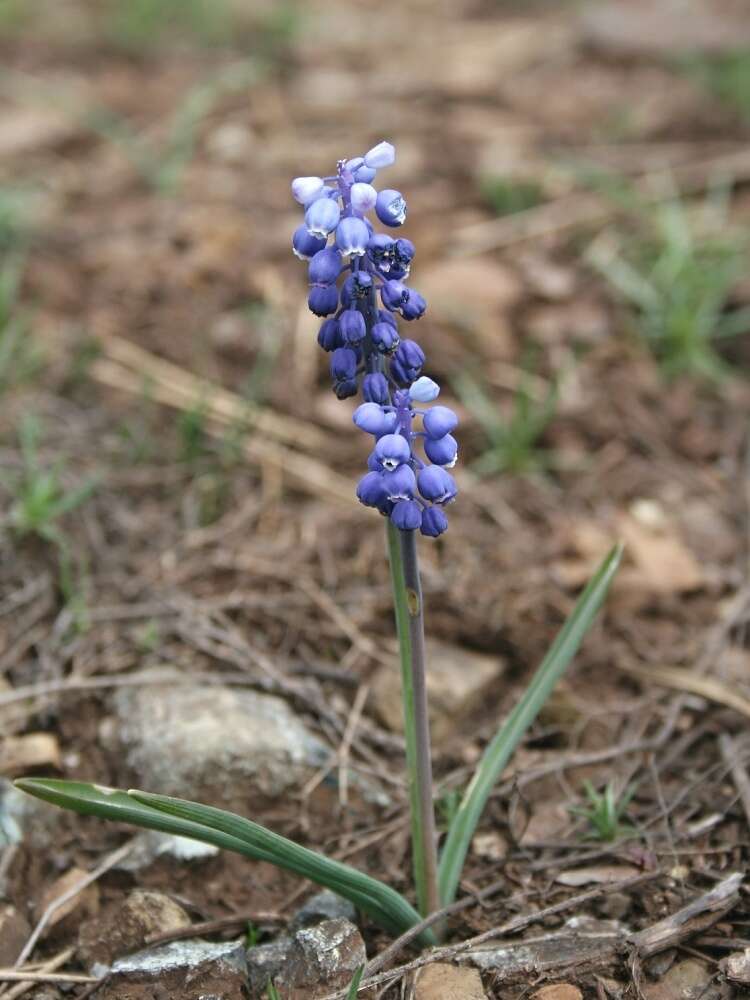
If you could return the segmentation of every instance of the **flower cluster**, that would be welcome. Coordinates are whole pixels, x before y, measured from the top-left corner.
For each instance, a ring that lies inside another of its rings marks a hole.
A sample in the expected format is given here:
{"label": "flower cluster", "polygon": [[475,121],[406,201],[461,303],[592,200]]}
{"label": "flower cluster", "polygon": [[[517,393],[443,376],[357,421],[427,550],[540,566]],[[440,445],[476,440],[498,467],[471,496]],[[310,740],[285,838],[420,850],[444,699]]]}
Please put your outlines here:
{"label": "flower cluster", "polygon": [[[410,240],[377,233],[367,215],[372,212],[385,226],[400,227],[406,218],[406,204],[400,192],[390,189],[377,190],[373,185],[377,171],[394,163],[396,153],[391,143],[381,142],[361,157],[339,161],[336,176],[295,178],[291,194],[305,210],[304,222],[294,231],[292,243],[296,256],[309,262],[309,309],[324,320],[317,335],[320,346],[330,354],[330,368],[334,391],[341,400],[361,392],[364,401],[354,413],[354,424],[374,437],[374,448],[368,460],[369,472],[358,482],[357,495],[362,503],[380,510],[401,530],[417,530],[435,538],[448,528],[444,507],[456,497],[456,484],[447,470],[456,463],[457,445],[452,433],[458,423],[455,413],[440,404],[425,410],[414,405],[433,402],[441,391],[433,380],[421,374],[426,356],[416,341],[400,337],[396,315],[409,322],[421,318],[427,306],[423,297],[405,284],[416,249]],[[415,450],[420,440],[427,462]],[[417,418],[421,419],[422,430],[413,429]]]}

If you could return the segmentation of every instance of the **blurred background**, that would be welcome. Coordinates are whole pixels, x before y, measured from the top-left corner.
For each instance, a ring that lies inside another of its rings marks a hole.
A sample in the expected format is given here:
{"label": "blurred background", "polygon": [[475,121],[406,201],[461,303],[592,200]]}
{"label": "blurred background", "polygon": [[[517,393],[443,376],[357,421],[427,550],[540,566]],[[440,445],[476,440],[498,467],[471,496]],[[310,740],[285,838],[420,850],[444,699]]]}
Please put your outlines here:
{"label": "blurred background", "polygon": [[[491,712],[451,694],[437,769],[469,760],[536,664],[595,564],[618,536],[627,542],[627,556],[611,598],[606,629],[595,632],[538,731],[538,747],[600,750],[661,720],[664,694],[702,662],[721,691],[750,692],[744,611],[725,628],[721,658],[701,660],[713,629],[747,584],[750,285],[747,268],[750,177],[750,22],[746,0],[563,2],[482,0],[353,2],[218,0],[0,0],[0,691],[5,733],[17,742],[5,775],[33,769],[125,780],[123,760],[103,749],[99,722],[112,706],[87,695],[55,702],[13,699],[13,690],[171,666],[183,670],[258,669],[314,679],[328,704],[345,718],[356,685],[373,685],[364,716],[388,730],[387,694],[377,694],[377,671],[395,650],[380,519],[354,499],[368,446],[350,422],[353,405],[334,399],[306,298],[306,269],[289,251],[299,212],[288,191],[292,176],[324,174],[385,138],[398,150],[386,182],[404,193],[410,210],[404,232],[418,247],[409,282],[428,299],[428,312],[409,332],[427,351],[426,369],[461,415],[460,496],[443,540],[421,544],[430,631],[455,675],[469,655],[487,656],[508,680]],[[47,735],[43,751],[23,739]]]}

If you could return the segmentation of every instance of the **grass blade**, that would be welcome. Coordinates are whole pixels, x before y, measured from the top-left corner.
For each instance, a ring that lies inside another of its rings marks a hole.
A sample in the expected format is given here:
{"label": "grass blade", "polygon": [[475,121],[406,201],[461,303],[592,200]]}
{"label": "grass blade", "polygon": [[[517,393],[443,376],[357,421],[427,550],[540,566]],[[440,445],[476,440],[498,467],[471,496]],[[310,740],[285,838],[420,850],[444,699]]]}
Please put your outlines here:
{"label": "grass blade", "polygon": [[454,898],[468,848],[490,793],[511,756],[575,654],[601,606],[621,559],[622,546],[618,544],[610,552],[582,593],[573,611],[555,640],[522,697],[485,751],[472,780],[451,823],[440,860],[439,879],[442,905],[448,905]]}
{"label": "grass blade", "polygon": [[357,969],[350,983],[347,995],[347,1000],[356,1000],[357,995],[364,972],[365,966],[361,965]]}
{"label": "grass blade", "polygon": [[[184,800],[137,791],[126,792],[86,783],[54,779],[25,778],[16,781],[16,786],[31,795],[76,812],[187,837],[242,854],[254,860],[264,860],[309,879],[317,884],[331,889],[352,902],[381,926],[399,935],[420,921],[420,916],[407,900],[389,886],[350,867],[306,848],[232,813]],[[423,943],[434,943],[429,933],[423,937]]]}

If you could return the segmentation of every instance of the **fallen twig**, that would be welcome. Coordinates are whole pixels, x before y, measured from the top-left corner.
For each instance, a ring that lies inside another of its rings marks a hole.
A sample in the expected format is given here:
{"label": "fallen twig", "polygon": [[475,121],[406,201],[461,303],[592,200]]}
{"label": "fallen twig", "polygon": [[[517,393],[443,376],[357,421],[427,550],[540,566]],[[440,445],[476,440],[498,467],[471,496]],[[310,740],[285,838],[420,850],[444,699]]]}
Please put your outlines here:
{"label": "fallen twig", "polygon": [[[75,948],[69,947],[61,951],[47,960],[39,966],[28,970],[40,973],[53,973],[59,968],[67,963],[75,953]],[[3,1000],[16,1000],[33,988],[34,983],[30,982],[21,982],[13,986],[9,986],[0,990],[0,997]]]}
{"label": "fallen twig", "polygon": [[[135,837],[109,854],[101,864],[73,887],[52,901],[46,908],[23,948],[15,964],[16,971],[24,964],[33,950],[37,942],[53,915],[58,909],[99,878],[120,861],[128,855],[135,845],[136,839]],[[92,979],[88,978],[73,980],[79,982],[90,982]]]}
{"label": "fallen twig", "polygon": [[15,969],[0,969],[0,981],[38,983],[90,984],[100,982],[97,978],[82,974],[43,972],[28,972]]}
{"label": "fallen twig", "polygon": [[750,717],[750,700],[737,693],[716,679],[702,676],[689,669],[656,665],[642,668],[630,665],[617,664],[623,671],[647,681],[672,689],[697,695],[706,699],[733,709],[746,717]]}
{"label": "fallen twig", "polygon": [[[101,350],[104,358],[114,362],[138,376],[142,390],[146,383],[150,392],[155,385],[159,386],[162,394],[170,396],[176,408],[190,408],[199,403],[205,407],[206,414],[225,424],[240,424],[249,425],[276,440],[307,450],[320,450],[325,447],[326,439],[325,434],[313,425],[259,406],[220,386],[152,353],[127,339],[110,334],[101,339]],[[103,366],[98,372],[99,359],[93,362],[92,374],[106,382],[113,374],[113,369]]]}
{"label": "fallen twig", "polygon": [[655,924],[633,935],[630,940],[642,958],[648,957],[677,944],[712,925],[733,908],[739,897],[739,889],[744,877],[743,873],[733,873],[716,885],[713,889],[694,900],[678,911]]}
{"label": "fallen twig", "polygon": [[[248,435],[242,442],[244,453],[250,461],[260,464],[266,464],[285,473],[305,492],[331,500],[351,504],[352,489],[348,481],[318,460],[309,455],[291,448],[262,434]],[[100,358],[92,368],[92,375],[100,382],[134,395],[142,394],[145,373],[139,374],[108,358]],[[174,392],[169,386],[157,382],[149,385],[150,396],[155,401],[182,411],[193,409],[197,398]],[[226,416],[217,417],[209,407],[205,426],[207,431],[214,436],[222,437],[226,434],[227,421]]]}
{"label": "fallen twig", "polygon": [[750,778],[744,765],[740,759],[737,747],[728,733],[722,733],[719,737],[719,746],[723,759],[729,768],[734,783],[741,800],[747,821],[750,826]]}
{"label": "fallen twig", "polygon": [[[637,933],[559,931],[536,938],[517,941],[490,949],[477,949],[479,945],[515,932],[548,917],[612,892],[619,892],[663,875],[660,871],[638,876],[585,892],[531,914],[522,916],[458,944],[433,950],[408,963],[375,975],[369,975],[361,982],[360,991],[398,979],[431,962],[457,960],[482,965],[482,951],[492,954],[492,968],[498,981],[554,969],[556,973],[572,967],[594,967],[629,952],[643,958],[678,944],[715,923],[735,905],[743,878],[742,873],[734,873],[671,916]],[[327,995],[323,1000],[345,1000],[346,991]],[[444,913],[436,913],[429,922],[444,918]],[[368,967],[368,972],[380,960],[378,956]]]}
{"label": "fallen twig", "polygon": [[[515,933],[545,918],[584,904],[594,899],[631,888],[663,876],[662,870],[638,875],[628,879],[595,888],[568,898],[541,910],[516,917],[505,923],[457,944],[435,949],[406,964],[373,976],[371,970],[381,968],[383,961],[388,961],[423,929],[453,913],[477,902],[483,894],[461,900],[427,918],[398,939],[384,952],[385,958],[378,956],[368,965],[360,990],[385,983],[432,962],[456,959],[478,945],[502,936]],[[323,998],[323,1000],[344,1000],[347,992],[341,991]]]}

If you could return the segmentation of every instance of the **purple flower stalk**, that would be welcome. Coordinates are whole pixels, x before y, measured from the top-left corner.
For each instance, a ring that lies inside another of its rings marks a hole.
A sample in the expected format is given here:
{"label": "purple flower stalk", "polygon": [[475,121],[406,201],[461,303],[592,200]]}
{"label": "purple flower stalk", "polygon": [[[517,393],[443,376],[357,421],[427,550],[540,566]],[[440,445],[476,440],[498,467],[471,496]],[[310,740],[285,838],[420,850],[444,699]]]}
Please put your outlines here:
{"label": "purple flower stalk", "polygon": [[437,398],[440,390],[436,382],[422,374],[426,354],[414,340],[399,337],[397,315],[410,322],[421,317],[427,308],[423,296],[406,285],[415,251],[412,241],[375,232],[369,214],[393,229],[403,225],[408,209],[401,193],[389,188],[378,190],[374,185],[377,172],[395,162],[395,148],[384,140],[362,156],[339,161],[335,177],[297,177],[292,183],[292,195],[305,211],[305,221],[293,234],[293,250],[299,258],[309,261],[309,307],[314,314],[325,318],[318,335],[319,346],[330,353],[333,390],[340,399],[362,393],[363,403],[354,413],[354,424],[375,438],[375,448],[368,463],[369,472],[358,482],[357,495],[361,502],[385,515],[402,531],[420,530],[424,536],[437,537],[448,528],[444,507],[456,498],[456,485],[447,470],[455,465],[458,447],[452,433],[458,422],[455,414],[445,406],[421,407]]}

